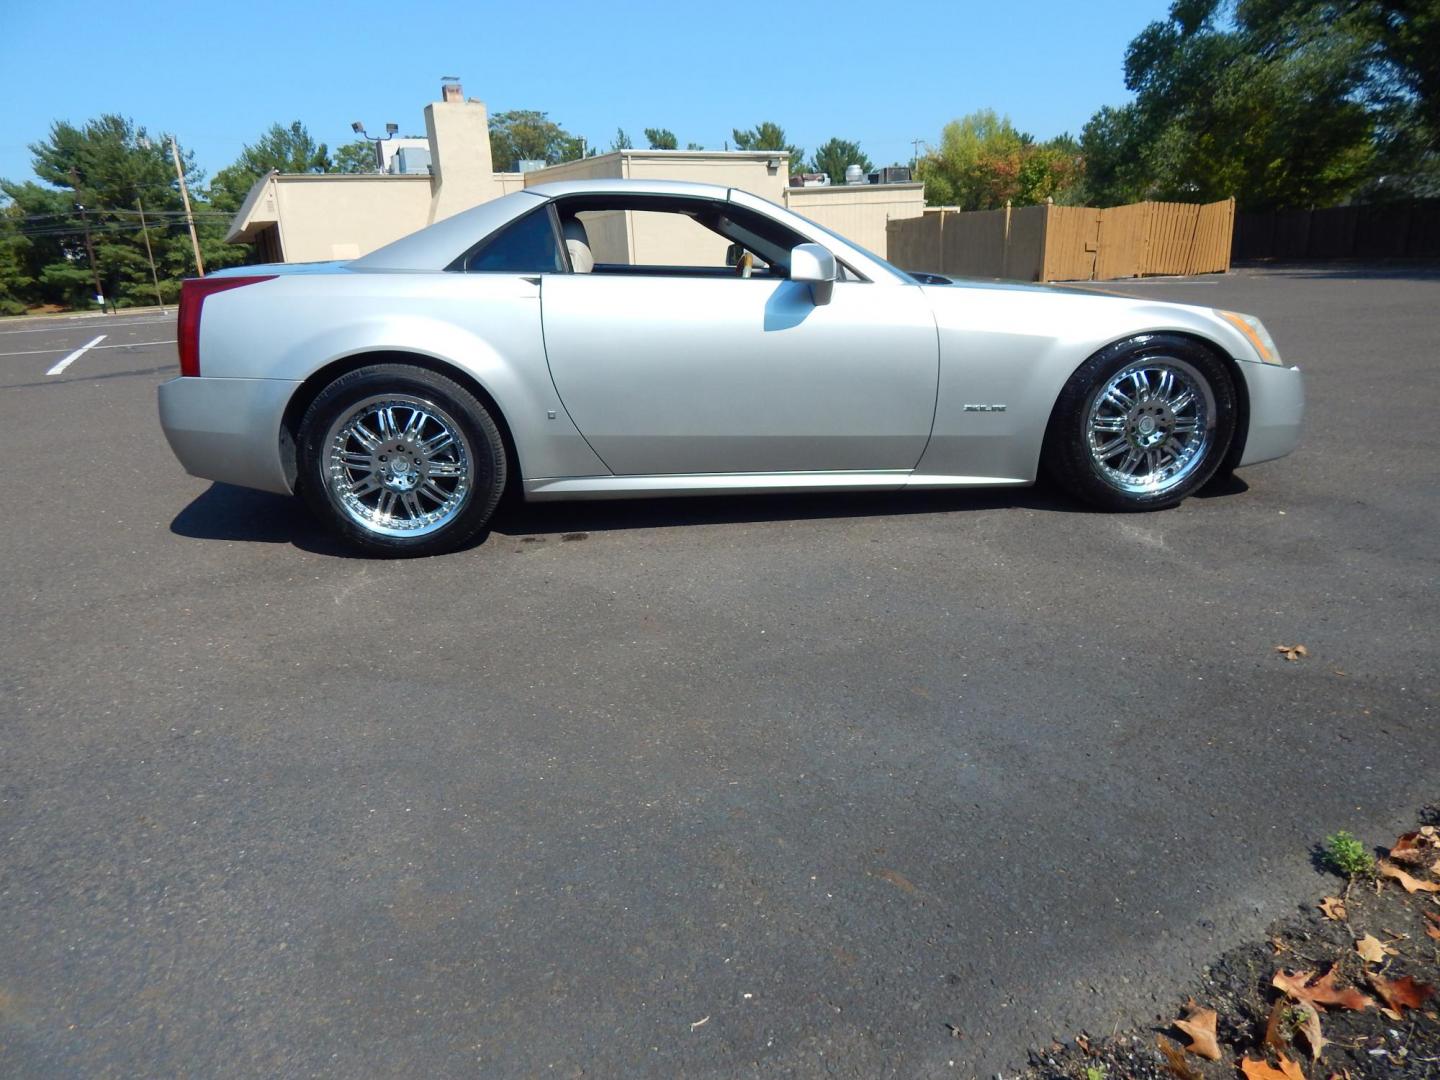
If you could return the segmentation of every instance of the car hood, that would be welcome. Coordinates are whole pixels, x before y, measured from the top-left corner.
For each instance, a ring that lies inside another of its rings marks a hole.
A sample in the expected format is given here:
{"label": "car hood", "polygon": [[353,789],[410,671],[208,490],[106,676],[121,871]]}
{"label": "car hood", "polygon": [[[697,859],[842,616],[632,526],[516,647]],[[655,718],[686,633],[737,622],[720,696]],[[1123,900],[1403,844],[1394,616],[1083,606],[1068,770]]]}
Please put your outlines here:
{"label": "car hood", "polygon": [[1180,332],[1209,340],[1237,359],[1260,360],[1238,330],[1211,307],[1167,301],[1110,290],[990,280],[955,280],[949,284],[920,286],[931,302],[939,328],[999,336],[1044,337],[1066,342],[1089,342],[1093,350],[1132,335],[1159,332]]}

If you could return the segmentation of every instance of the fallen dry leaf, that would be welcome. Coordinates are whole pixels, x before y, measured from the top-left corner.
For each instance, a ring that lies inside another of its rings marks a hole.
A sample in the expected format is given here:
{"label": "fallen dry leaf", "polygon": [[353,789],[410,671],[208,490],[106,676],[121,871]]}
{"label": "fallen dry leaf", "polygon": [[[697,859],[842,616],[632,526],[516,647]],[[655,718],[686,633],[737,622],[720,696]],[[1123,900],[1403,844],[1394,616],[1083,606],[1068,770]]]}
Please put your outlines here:
{"label": "fallen dry leaf", "polygon": [[1189,1052],[1213,1061],[1219,1061],[1221,1056],[1216,1035],[1217,1014],[1214,1009],[1196,1007],[1192,1002],[1185,1018],[1175,1020],[1173,1026],[1191,1038],[1191,1043],[1184,1048]]}
{"label": "fallen dry leaf", "polygon": [[1388,861],[1380,860],[1378,864],[1379,875],[1395,879],[1407,892],[1412,894],[1418,891],[1422,891],[1440,893],[1440,883],[1419,880]]}
{"label": "fallen dry leaf", "polygon": [[1423,912],[1424,917],[1432,924],[1425,927],[1426,933],[1431,939],[1440,940],[1440,915],[1430,912]]}
{"label": "fallen dry leaf", "polygon": [[1354,988],[1341,989],[1335,986],[1336,970],[1333,966],[1324,976],[1317,979],[1314,972],[1303,971],[1292,974],[1277,971],[1271,984],[1295,1000],[1305,1004],[1336,1007],[1356,1011],[1362,1010],[1374,1004],[1373,999]]}
{"label": "fallen dry leaf", "polygon": [[1309,655],[1308,650],[1304,644],[1297,644],[1295,645],[1275,645],[1274,651],[1283,655],[1287,661],[1296,661]]}
{"label": "fallen dry leaf", "polygon": [[1303,1072],[1297,1062],[1283,1054],[1278,1054],[1280,1069],[1275,1068],[1262,1059],[1243,1058],[1240,1064],[1241,1070],[1249,1080],[1305,1080]]}
{"label": "fallen dry leaf", "polygon": [[1200,1076],[1189,1063],[1184,1054],[1176,1044],[1172,1043],[1158,1035],[1156,1041],[1158,1047],[1166,1058],[1168,1070],[1180,1080],[1200,1080]]}
{"label": "fallen dry leaf", "polygon": [[1329,1042],[1323,1036],[1320,1023],[1319,1010],[1314,1008],[1304,1008],[1304,1016],[1297,1025],[1297,1030],[1305,1036],[1307,1042],[1310,1047],[1312,1060],[1319,1061],[1323,1047]]}
{"label": "fallen dry leaf", "polygon": [[1324,897],[1319,906],[1325,918],[1338,921],[1348,918],[1344,899],[1337,897]]}
{"label": "fallen dry leaf", "polygon": [[1387,956],[1396,955],[1396,950],[1383,943],[1371,934],[1367,934],[1355,944],[1355,950],[1366,962],[1376,964],[1383,963]]}
{"label": "fallen dry leaf", "polygon": [[1389,1007],[1401,1014],[1406,1008],[1418,1009],[1435,991],[1433,986],[1416,982],[1412,976],[1406,976],[1392,981],[1385,979],[1377,974],[1371,973],[1367,975],[1369,982]]}
{"label": "fallen dry leaf", "polygon": [[1401,835],[1390,849],[1390,857],[1393,861],[1409,865],[1420,866],[1426,862],[1431,844],[1418,830]]}

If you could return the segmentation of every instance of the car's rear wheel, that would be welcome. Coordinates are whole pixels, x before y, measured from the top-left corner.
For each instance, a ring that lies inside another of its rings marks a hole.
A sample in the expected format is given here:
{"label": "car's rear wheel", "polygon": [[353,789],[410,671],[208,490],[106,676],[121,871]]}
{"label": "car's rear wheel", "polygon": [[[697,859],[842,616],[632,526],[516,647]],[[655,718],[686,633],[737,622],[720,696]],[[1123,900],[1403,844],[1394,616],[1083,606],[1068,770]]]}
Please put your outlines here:
{"label": "car's rear wheel", "polygon": [[1205,346],[1186,337],[1150,334],[1109,347],[1086,362],[1068,381],[1054,408],[1043,455],[1044,469],[1066,490],[1082,500],[1107,509],[1127,511],[1172,508],[1205,483],[1221,465],[1235,431],[1236,393],[1225,363]]}
{"label": "car's rear wheel", "polygon": [[398,364],[377,364],[346,373],[323,389],[304,414],[298,440],[298,488],[310,507],[350,544],[375,553],[416,556],[438,554],[466,544],[486,526],[506,485],[506,458],[500,431],[482,403],[455,381],[424,369]]}

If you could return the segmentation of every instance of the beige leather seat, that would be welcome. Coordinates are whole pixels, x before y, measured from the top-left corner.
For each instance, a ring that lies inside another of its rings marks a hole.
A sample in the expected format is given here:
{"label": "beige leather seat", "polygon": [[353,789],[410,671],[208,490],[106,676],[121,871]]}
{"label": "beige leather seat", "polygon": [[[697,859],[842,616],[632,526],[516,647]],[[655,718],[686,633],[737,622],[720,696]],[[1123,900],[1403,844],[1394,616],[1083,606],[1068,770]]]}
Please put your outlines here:
{"label": "beige leather seat", "polygon": [[595,262],[584,224],[575,217],[563,221],[562,230],[573,270],[577,273],[588,273],[592,271]]}

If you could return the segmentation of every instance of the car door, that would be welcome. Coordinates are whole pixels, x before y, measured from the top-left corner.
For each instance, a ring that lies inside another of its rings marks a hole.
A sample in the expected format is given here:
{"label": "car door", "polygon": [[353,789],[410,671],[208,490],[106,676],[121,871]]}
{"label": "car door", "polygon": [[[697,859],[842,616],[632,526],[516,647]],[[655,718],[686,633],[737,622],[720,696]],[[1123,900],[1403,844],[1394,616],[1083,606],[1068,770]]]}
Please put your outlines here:
{"label": "car door", "polygon": [[933,421],[938,379],[938,336],[928,303],[917,286],[837,281],[830,304],[815,305],[807,285],[770,277],[693,277],[638,273],[547,274],[542,283],[542,316],[547,356],[558,393],[579,430],[613,473],[624,475],[914,469],[924,449]]}

